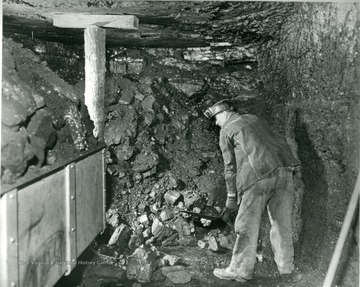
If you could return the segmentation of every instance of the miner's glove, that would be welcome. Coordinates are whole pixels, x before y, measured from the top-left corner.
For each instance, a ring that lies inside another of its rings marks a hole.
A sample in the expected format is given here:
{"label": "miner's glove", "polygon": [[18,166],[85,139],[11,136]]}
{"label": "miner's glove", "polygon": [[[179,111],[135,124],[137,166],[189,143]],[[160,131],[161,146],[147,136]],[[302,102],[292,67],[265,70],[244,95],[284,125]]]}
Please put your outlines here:
{"label": "miner's glove", "polygon": [[228,209],[230,211],[237,211],[238,209],[237,198],[236,194],[232,195],[233,194],[229,194],[227,195],[226,204],[226,209]]}

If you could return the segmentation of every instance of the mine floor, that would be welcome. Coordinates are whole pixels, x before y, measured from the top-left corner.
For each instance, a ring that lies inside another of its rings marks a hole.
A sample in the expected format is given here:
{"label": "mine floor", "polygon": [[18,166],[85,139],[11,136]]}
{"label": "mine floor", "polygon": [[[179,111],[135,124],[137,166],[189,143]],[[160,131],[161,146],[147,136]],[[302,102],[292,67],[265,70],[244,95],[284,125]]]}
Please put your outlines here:
{"label": "mine floor", "polygon": [[[234,281],[221,280],[213,275],[214,268],[219,267],[225,267],[229,264],[231,257],[231,250],[223,249],[217,253],[207,249],[202,249],[198,246],[182,246],[156,247],[159,252],[178,256],[183,259],[179,265],[184,266],[187,271],[191,276],[191,281],[183,284],[175,284],[163,275],[161,267],[153,273],[150,283],[139,283],[135,280],[128,280],[126,277],[126,272],[119,267],[105,264],[104,258],[97,253],[93,249],[89,248],[79,257],[78,262],[85,263],[77,266],[69,276],[64,276],[54,287],[113,287],[124,286],[139,287],[143,286],[150,287],[169,287],[176,286],[199,287],[211,287],[254,286],[262,287],[271,286],[296,286],[304,277],[304,273],[297,268],[293,275],[280,276],[272,259],[266,258],[256,263],[254,278],[246,283],[242,283]],[[208,232],[204,229],[197,233],[197,237],[201,237],[201,233]]]}
{"label": "mine floor", "polygon": [[[187,247],[178,246],[161,250],[163,251],[180,256],[185,259],[184,265],[190,273],[192,277],[190,282],[183,284],[175,284],[162,275],[160,268],[153,274],[151,283],[139,283],[135,281],[130,281],[126,279],[125,272],[118,269],[100,265],[81,267],[77,267],[70,276],[65,276],[57,283],[56,287],[73,287],[77,286],[86,287],[108,287],[129,286],[138,287],[142,286],[155,287],[177,286],[198,287],[208,287],[257,286],[296,286],[296,282],[301,279],[301,274],[285,277],[280,275],[264,262],[258,262],[253,279],[245,283],[241,283],[234,281],[220,280],[211,273],[217,265],[226,266],[231,257],[231,251],[221,253],[217,253],[207,250],[202,250],[197,247]],[[98,260],[97,255],[87,258],[95,262]]]}

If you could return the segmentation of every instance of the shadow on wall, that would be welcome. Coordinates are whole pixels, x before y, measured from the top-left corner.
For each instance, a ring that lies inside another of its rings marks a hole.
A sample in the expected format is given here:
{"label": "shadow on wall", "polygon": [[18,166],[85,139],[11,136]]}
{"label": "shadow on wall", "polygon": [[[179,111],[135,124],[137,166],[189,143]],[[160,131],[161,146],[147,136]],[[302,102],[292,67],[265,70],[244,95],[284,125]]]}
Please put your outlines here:
{"label": "shadow on wall", "polygon": [[302,179],[305,185],[305,190],[303,194],[301,216],[303,225],[296,251],[299,261],[303,263],[310,268],[316,268],[321,267],[323,250],[326,244],[327,216],[326,204],[328,195],[327,191],[328,187],[325,177],[325,169],[322,160],[318,155],[308,133],[307,125],[301,119],[300,111],[296,110],[295,135],[295,139],[298,145],[298,156],[302,166]]}

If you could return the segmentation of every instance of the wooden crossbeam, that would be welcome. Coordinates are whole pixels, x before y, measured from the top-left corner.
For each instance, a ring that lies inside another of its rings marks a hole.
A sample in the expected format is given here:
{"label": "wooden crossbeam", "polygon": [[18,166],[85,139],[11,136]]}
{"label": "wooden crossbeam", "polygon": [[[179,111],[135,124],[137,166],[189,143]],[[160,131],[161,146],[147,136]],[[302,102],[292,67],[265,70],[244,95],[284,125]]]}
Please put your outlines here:
{"label": "wooden crossbeam", "polygon": [[139,27],[139,21],[137,17],[133,15],[99,15],[79,13],[54,13],[50,15],[52,17],[54,26],[62,28],[87,28],[91,26],[96,26],[106,28],[116,28],[126,30],[137,30]]}

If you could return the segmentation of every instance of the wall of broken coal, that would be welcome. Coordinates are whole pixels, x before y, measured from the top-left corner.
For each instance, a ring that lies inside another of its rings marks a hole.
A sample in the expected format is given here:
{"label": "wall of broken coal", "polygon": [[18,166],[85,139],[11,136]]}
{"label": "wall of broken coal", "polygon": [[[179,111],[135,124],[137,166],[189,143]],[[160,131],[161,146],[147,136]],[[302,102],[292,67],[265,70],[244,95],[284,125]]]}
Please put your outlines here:
{"label": "wall of broken coal", "polygon": [[[286,133],[289,139],[294,139],[294,146],[302,164],[301,177],[304,183],[304,191],[301,212],[303,223],[297,256],[319,274],[316,279],[320,285],[323,275],[318,270],[326,271],[336,242],[355,183],[359,168],[360,119],[359,86],[360,65],[359,50],[359,5],[351,3],[330,4],[326,3],[304,3],[296,6],[297,11],[282,28],[279,41],[271,41],[264,45],[259,56],[260,67],[265,88],[270,96],[267,100],[269,108],[269,114],[273,122],[279,125],[285,124]],[[353,231],[351,231],[338,271],[338,280],[343,280],[344,286],[358,286],[358,264],[358,249],[352,245]],[[353,254],[352,260],[347,254]],[[313,276],[311,285],[315,285]],[[304,286],[308,283],[304,279]]]}
{"label": "wall of broken coal", "polygon": [[[218,146],[218,130],[202,115],[206,107],[223,98],[247,102],[262,95],[257,81],[254,48],[218,47],[183,49],[113,49],[108,51],[108,70],[105,95],[107,119],[105,130],[105,142],[109,148],[107,156],[109,189],[113,194],[109,197],[110,209],[117,209],[131,222],[136,221],[146,208],[151,210],[153,215],[157,216],[169,207],[174,208],[182,196],[187,209],[193,208],[193,198],[205,197],[205,203],[200,200],[202,209],[206,205],[219,208],[223,207],[225,196],[222,156]],[[174,189],[170,202],[163,199]]]}
{"label": "wall of broken coal", "polygon": [[40,169],[49,169],[74,159],[82,153],[96,147],[97,142],[91,135],[93,125],[89,118],[86,107],[81,101],[71,85],[67,83],[48,67],[47,62],[43,61],[39,54],[10,39],[3,38],[2,114],[1,143],[1,181],[3,185],[9,185],[30,179],[40,174]]}

